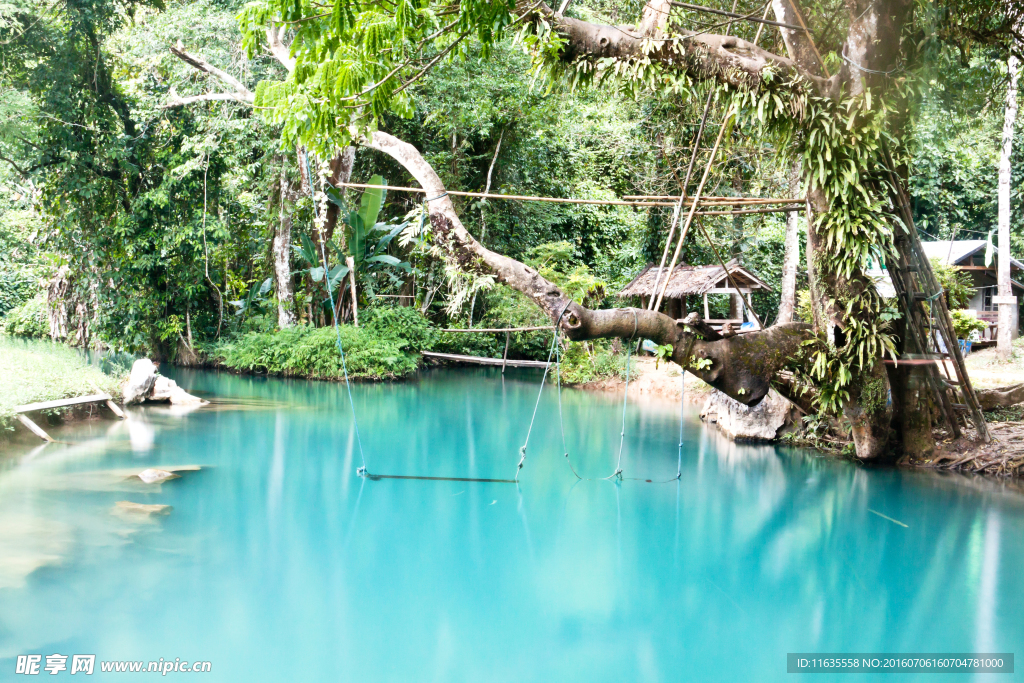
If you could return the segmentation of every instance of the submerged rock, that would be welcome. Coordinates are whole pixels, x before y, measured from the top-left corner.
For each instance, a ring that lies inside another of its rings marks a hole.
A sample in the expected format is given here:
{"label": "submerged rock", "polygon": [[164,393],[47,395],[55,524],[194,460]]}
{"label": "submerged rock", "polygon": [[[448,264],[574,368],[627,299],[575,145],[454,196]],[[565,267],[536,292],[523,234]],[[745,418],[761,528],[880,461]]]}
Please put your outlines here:
{"label": "submerged rock", "polygon": [[123,391],[124,404],[129,405],[135,403],[140,403],[148,397],[157,379],[157,366],[152,360],[144,358],[135,361],[128,379]]}
{"label": "submerged rock", "polygon": [[146,484],[150,484],[176,478],[180,478],[181,476],[165,470],[150,468],[135,475]]}
{"label": "submerged rock", "polygon": [[149,396],[146,400],[156,402],[169,402],[174,405],[201,405],[207,402],[199,398],[188,393],[178,386],[175,381],[162,376],[157,376]]}
{"label": "submerged rock", "polygon": [[764,399],[755,406],[749,407],[716,390],[708,397],[700,414],[701,418],[710,423],[716,423],[720,430],[734,440],[771,441],[776,439],[780,430],[786,423],[792,407],[789,401],[772,389]]}
{"label": "submerged rock", "polygon": [[122,516],[140,516],[148,518],[158,515],[168,515],[173,508],[169,505],[161,504],[145,504],[128,501],[117,501],[111,511],[114,514]]}

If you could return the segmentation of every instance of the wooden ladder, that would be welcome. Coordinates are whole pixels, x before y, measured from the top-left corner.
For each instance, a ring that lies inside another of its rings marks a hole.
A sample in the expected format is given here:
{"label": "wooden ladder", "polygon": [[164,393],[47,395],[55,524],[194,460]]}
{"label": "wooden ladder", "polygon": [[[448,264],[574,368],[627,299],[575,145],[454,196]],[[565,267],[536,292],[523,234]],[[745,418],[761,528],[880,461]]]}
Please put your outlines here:
{"label": "wooden ladder", "polygon": [[[925,254],[913,219],[908,196],[896,175],[890,171],[890,181],[894,191],[893,202],[905,226],[905,231],[894,225],[894,240],[899,260],[886,265],[907,323],[907,337],[914,350],[912,354],[903,354],[902,360],[916,360],[935,361],[926,363],[926,376],[947,420],[954,438],[959,438],[961,434],[957,418],[957,411],[968,413],[981,439],[986,443],[991,442],[991,437],[975,391],[970,381],[960,347],[954,331],[943,291]],[[949,375],[948,363],[953,365],[955,379]],[[958,400],[952,400],[949,394],[959,395]]]}

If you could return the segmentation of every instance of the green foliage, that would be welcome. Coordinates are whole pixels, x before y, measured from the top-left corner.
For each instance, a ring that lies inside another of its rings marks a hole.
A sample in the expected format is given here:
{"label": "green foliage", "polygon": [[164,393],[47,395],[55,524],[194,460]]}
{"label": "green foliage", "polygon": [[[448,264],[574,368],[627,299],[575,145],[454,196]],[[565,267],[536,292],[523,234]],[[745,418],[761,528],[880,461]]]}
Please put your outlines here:
{"label": "green foliage", "polygon": [[940,286],[945,294],[947,306],[950,310],[966,308],[975,291],[970,274],[954,266],[947,265],[941,259],[931,259],[932,268]]}
{"label": "green foliage", "polygon": [[611,343],[606,340],[599,340],[592,342],[568,342],[561,353],[561,380],[565,385],[584,384],[613,377],[625,378],[626,366],[626,353],[615,353]]}
{"label": "green foliage", "polygon": [[955,334],[958,339],[970,339],[973,332],[981,332],[987,329],[987,323],[977,317],[974,311],[960,310],[952,310],[950,313]]}
{"label": "green foliage", "polygon": [[671,360],[673,353],[675,347],[671,344],[667,344],[663,345],[655,345],[655,356],[656,360],[655,367],[657,368],[661,361],[665,361],[667,362]]}
{"label": "green foliage", "polygon": [[14,414],[13,406],[90,394],[103,391],[115,396],[120,396],[120,382],[124,376],[112,376],[87,363],[85,356],[80,352],[58,343],[12,339],[0,336],[0,391],[0,425],[8,425]]}
{"label": "green foliage", "polygon": [[795,311],[796,317],[801,321],[810,324],[814,322],[812,303],[809,290],[803,289],[797,291]]}
{"label": "green foliage", "polygon": [[[343,370],[333,326],[316,328],[305,324],[273,332],[251,332],[234,339],[214,343],[204,348],[211,358],[232,369],[278,375],[338,380],[343,378]],[[413,308],[380,308],[367,310],[367,323],[361,328],[342,324],[339,328],[350,378],[378,380],[404,377],[415,371],[419,363],[419,351],[430,346],[433,335],[428,324]]]}
{"label": "green foliage", "polygon": [[338,145],[347,144],[354,136],[375,128],[388,113],[406,117],[412,115],[412,102],[408,86],[423,61],[432,57],[439,60],[452,52],[466,55],[470,35],[486,55],[513,18],[514,2],[504,1],[468,0],[459,4],[455,17],[439,16],[440,8],[427,3],[403,0],[391,5],[338,1],[327,14],[314,3],[285,0],[257,0],[247,3],[238,16],[244,45],[250,56],[256,55],[265,41],[267,23],[288,23],[295,33],[289,50],[296,60],[295,69],[284,82],[263,84],[256,90],[256,104],[270,121],[281,124],[285,140],[292,144],[301,142],[326,157]]}
{"label": "green foliage", "polygon": [[0,333],[31,338],[43,338],[49,336],[49,326],[47,314],[47,305],[44,292],[21,304],[8,311],[6,315],[0,318]]}

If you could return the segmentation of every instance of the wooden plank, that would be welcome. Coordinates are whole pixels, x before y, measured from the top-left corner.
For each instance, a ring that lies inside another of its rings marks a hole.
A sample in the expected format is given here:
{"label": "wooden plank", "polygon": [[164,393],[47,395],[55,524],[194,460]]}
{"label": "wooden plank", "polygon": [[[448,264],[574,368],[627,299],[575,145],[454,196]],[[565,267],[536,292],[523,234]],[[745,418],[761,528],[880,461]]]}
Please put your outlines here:
{"label": "wooden plank", "polygon": [[126,418],[124,412],[111,400],[107,400],[106,403],[107,407],[118,417],[122,419]]}
{"label": "wooden plank", "polygon": [[43,430],[31,420],[27,417],[21,414],[17,414],[16,416],[19,421],[37,436],[48,442],[54,442],[54,439],[52,438]]}
{"label": "wooden plank", "polygon": [[495,366],[502,366],[504,363],[511,367],[538,368],[545,368],[549,364],[543,361],[511,360],[504,361],[500,358],[488,358],[473,356],[422,351],[421,353],[424,357],[468,363]]}
{"label": "wooden plank", "polygon": [[105,393],[63,399],[22,405],[13,407],[16,413],[22,413],[57,408],[86,403],[105,401],[109,401],[112,397]]}

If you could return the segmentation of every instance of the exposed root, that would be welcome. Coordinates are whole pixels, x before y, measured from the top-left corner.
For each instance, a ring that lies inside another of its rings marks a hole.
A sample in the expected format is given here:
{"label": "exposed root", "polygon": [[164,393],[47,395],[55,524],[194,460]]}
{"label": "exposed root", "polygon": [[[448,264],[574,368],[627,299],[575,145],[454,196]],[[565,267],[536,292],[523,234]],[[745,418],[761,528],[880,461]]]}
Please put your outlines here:
{"label": "exposed root", "polygon": [[988,426],[993,439],[992,443],[986,445],[969,434],[958,440],[942,443],[933,458],[929,460],[913,461],[906,459],[901,460],[900,464],[971,473],[981,473],[1004,477],[1012,477],[1024,475],[1024,422],[990,422]]}

